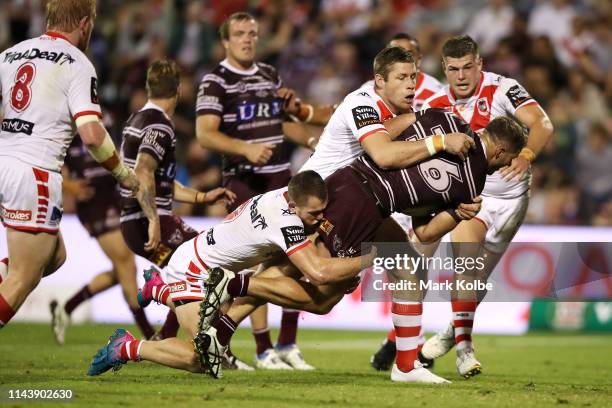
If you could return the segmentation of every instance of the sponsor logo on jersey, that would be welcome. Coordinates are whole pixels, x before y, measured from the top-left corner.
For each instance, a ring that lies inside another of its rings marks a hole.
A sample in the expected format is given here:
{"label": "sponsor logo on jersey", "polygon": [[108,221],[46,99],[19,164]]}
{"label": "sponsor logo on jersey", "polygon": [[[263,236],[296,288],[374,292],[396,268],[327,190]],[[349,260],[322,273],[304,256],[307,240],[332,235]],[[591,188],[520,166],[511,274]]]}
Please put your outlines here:
{"label": "sponsor logo on jersey", "polygon": [[511,87],[506,93],[506,95],[512,104],[515,109],[528,100],[532,98],[525,89],[521,86],[517,84]]}
{"label": "sponsor logo on jersey", "polygon": [[159,156],[163,158],[165,154],[166,149],[158,142],[158,138],[161,139],[167,134],[155,129],[148,129],[143,138],[142,143],[153,149]]}
{"label": "sponsor logo on jersey", "polygon": [[216,244],[216,242],[214,239],[213,232],[214,228],[211,228],[207,231],[206,236],[206,240],[208,245],[212,245],[211,246]]}
{"label": "sponsor logo on jersey", "polygon": [[59,53],[55,52],[42,51],[37,48],[33,48],[22,52],[6,52],[4,62],[12,63],[18,61],[27,59],[29,60],[38,59],[42,59],[63,65],[63,64],[67,63],[71,64],[75,62],[75,59],[70,55],[63,52]]}
{"label": "sponsor logo on jersey", "polygon": [[295,215],[295,212],[290,209],[292,208],[288,208],[286,209],[281,209],[282,215],[284,216],[288,216]]}
{"label": "sponsor logo on jersey", "polygon": [[353,118],[357,129],[359,129],[367,126],[381,123],[380,118],[376,109],[370,106],[358,106],[354,108],[353,107],[352,112]]}
{"label": "sponsor logo on jersey", "polygon": [[99,100],[97,86],[97,80],[95,77],[91,77],[91,83],[90,87],[91,101],[94,104],[99,104]]}
{"label": "sponsor logo on jersey", "polygon": [[254,199],[250,207],[250,215],[251,221],[255,229],[259,228],[262,230],[268,227],[265,219],[259,212],[258,207],[258,203],[262,196],[260,195]]}
{"label": "sponsor logo on jersey", "polygon": [[258,118],[270,118],[279,116],[282,111],[282,103],[279,99],[271,102],[245,103],[237,106],[238,121],[249,121]]}
{"label": "sponsor logo on jersey", "polygon": [[34,124],[30,122],[19,119],[4,119],[2,122],[2,131],[13,133],[21,133],[31,135],[33,130]]}
{"label": "sponsor logo on jersey", "polygon": [[302,226],[290,226],[288,227],[281,227],[281,232],[284,238],[285,243],[287,248],[289,248],[306,240],[306,237],[304,229]]}
{"label": "sponsor logo on jersey", "polygon": [[32,218],[32,212],[28,210],[14,210],[2,207],[2,218],[6,220],[17,221],[30,221]]}

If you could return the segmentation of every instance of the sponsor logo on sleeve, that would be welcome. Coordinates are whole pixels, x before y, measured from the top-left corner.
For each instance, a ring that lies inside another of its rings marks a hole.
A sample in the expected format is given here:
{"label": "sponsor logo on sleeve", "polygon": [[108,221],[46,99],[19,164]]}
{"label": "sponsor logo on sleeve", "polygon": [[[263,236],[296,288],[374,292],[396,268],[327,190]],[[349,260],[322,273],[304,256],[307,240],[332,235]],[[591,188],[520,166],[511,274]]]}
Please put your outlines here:
{"label": "sponsor logo on sleeve", "polygon": [[216,244],[216,242],[213,235],[214,231],[213,233],[214,228],[211,228],[207,231],[206,236],[207,245],[211,246]]}
{"label": "sponsor logo on sleeve", "polygon": [[146,145],[154,150],[162,159],[165,155],[166,151],[165,147],[161,145],[158,141],[159,140],[163,139],[166,133],[155,129],[148,129],[143,138],[142,144]]}
{"label": "sponsor logo on sleeve", "polygon": [[352,112],[353,117],[357,130],[367,126],[377,124],[381,124],[380,118],[376,109],[370,106],[358,106],[354,108],[353,107]]}
{"label": "sponsor logo on sleeve", "polygon": [[95,77],[91,77],[91,83],[90,87],[91,101],[94,104],[99,104],[99,99],[97,87],[97,80]]}
{"label": "sponsor logo on sleeve", "polygon": [[532,99],[526,90],[521,86],[517,84],[511,87],[506,93],[507,98],[509,99],[512,105],[515,109],[517,108],[526,101]]}
{"label": "sponsor logo on sleeve", "polygon": [[284,238],[287,249],[304,241],[306,237],[304,229],[302,226],[290,226],[288,227],[282,227],[281,232]]}

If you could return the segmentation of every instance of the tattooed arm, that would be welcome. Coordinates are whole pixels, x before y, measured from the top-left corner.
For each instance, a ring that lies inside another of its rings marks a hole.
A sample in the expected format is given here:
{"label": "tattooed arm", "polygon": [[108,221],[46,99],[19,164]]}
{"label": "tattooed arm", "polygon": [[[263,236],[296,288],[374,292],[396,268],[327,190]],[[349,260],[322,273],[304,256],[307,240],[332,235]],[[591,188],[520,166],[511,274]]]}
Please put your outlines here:
{"label": "tattooed arm", "polygon": [[140,152],[137,157],[136,165],[134,171],[140,183],[140,188],[136,196],[141,207],[149,222],[148,231],[148,241],[143,248],[148,251],[155,251],[161,240],[161,233],[159,217],[157,211],[155,199],[156,195],[155,180],[155,174],[158,164],[154,157],[149,154],[144,152]]}

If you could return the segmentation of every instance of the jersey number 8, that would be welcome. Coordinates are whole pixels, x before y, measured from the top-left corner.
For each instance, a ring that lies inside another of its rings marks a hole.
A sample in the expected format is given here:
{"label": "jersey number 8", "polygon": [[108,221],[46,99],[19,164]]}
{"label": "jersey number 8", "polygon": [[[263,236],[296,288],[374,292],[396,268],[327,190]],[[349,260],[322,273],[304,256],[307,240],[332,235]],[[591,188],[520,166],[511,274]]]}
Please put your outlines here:
{"label": "jersey number 8", "polygon": [[30,104],[32,96],[32,90],[31,86],[36,74],[36,68],[30,61],[20,66],[17,71],[15,77],[15,83],[10,92],[11,98],[10,102],[13,109],[18,112],[24,111]]}

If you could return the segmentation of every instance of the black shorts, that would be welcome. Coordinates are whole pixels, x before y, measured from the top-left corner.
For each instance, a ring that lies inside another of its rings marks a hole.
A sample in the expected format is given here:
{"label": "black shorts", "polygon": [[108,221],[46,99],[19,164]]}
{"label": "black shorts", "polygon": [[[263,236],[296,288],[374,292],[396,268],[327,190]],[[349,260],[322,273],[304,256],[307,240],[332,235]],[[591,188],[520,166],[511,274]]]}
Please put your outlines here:
{"label": "black shorts", "polygon": [[287,186],[291,178],[291,173],[288,169],[282,172],[265,174],[251,173],[245,173],[238,175],[224,177],[222,186],[236,193],[237,197],[233,204],[227,208],[229,213],[237,208],[240,204],[255,196],[274,190]]}
{"label": "black shorts", "polygon": [[161,238],[161,242],[156,251],[145,251],[144,246],[148,239],[148,218],[142,218],[121,222],[121,232],[129,248],[136,254],[147,259],[159,267],[164,267],[170,259],[170,257],[181,244],[193,238],[198,235],[197,231],[192,228],[183,221],[180,217],[172,215],[160,215]]}
{"label": "black shorts", "polygon": [[377,201],[368,186],[357,172],[350,167],[345,167],[335,172],[325,180],[328,192],[328,204],[324,212],[325,219],[321,223],[318,230],[320,237],[332,256],[349,257],[361,255],[361,244],[365,242],[372,242],[377,231],[385,218],[377,205]]}
{"label": "black shorts", "polygon": [[108,232],[119,229],[120,225],[120,218],[119,195],[114,185],[102,188],[103,187],[95,188],[95,194],[91,199],[85,202],[77,202],[76,207],[76,214],[79,220],[91,236],[95,238]]}

